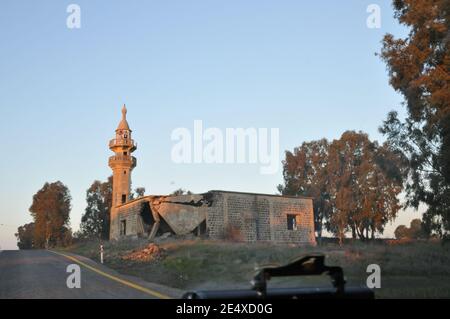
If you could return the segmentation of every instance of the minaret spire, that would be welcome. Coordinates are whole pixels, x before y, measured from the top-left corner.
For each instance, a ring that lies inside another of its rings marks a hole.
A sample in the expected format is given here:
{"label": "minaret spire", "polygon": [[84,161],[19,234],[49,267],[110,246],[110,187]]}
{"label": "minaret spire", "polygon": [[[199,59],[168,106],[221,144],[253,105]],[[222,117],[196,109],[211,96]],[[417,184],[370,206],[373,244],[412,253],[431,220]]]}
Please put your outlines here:
{"label": "minaret spire", "polygon": [[126,120],[127,109],[125,104],[124,103],[122,110],[122,120]]}
{"label": "minaret spire", "polygon": [[128,124],[126,117],[127,113],[127,109],[125,103],[122,108],[122,118],[116,131],[131,131]]}

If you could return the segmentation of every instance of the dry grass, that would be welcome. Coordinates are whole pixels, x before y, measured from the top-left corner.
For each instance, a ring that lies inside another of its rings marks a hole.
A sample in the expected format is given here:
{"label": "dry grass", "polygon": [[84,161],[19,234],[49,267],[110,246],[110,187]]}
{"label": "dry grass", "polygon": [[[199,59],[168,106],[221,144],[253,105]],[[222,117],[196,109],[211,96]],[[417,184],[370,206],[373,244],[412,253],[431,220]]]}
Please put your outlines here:
{"label": "dry grass", "polygon": [[[450,245],[443,246],[435,242],[414,242],[397,245],[354,243],[340,247],[334,244],[328,244],[318,247],[276,245],[259,243],[249,244],[198,240],[168,241],[159,245],[165,258],[147,261],[122,260],[124,256],[149,244],[146,240],[132,240],[105,244],[106,264],[120,272],[141,277],[146,280],[184,289],[215,289],[247,287],[256,267],[266,264],[282,264],[299,256],[314,252],[326,254],[326,264],[342,266],[350,285],[364,285],[367,277],[366,269],[369,264],[378,264],[381,268],[382,288],[376,291],[376,296],[383,298],[450,298]],[[98,242],[89,242],[75,245],[69,249],[74,252],[98,260]],[[309,285],[319,284],[315,279],[305,278],[302,284]]]}

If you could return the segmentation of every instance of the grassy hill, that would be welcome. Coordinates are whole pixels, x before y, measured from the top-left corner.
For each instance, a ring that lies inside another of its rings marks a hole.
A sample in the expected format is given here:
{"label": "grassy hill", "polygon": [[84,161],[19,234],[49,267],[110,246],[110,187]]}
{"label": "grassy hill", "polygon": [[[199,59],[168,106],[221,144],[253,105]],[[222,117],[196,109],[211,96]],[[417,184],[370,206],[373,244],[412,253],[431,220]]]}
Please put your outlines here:
{"label": "grassy hill", "polygon": [[[442,245],[437,242],[418,242],[399,244],[375,243],[371,244],[357,242],[340,246],[330,243],[315,247],[265,244],[261,243],[250,244],[197,240],[179,240],[169,239],[158,244],[160,251],[157,257],[150,260],[135,258],[125,258],[134,252],[139,252],[149,245],[148,240],[138,239],[104,243],[106,265],[122,273],[137,276],[149,281],[187,290],[204,289],[248,288],[256,267],[266,264],[283,264],[294,258],[310,253],[322,253],[326,255],[326,264],[342,266],[349,285],[365,285],[367,276],[367,265],[378,264],[381,268],[381,289],[376,290],[376,298],[450,298],[450,245]],[[67,248],[70,251],[99,261],[99,241],[88,241],[79,243]],[[307,286],[328,285],[326,278],[302,278],[293,280],[279,280],[272,285],[302,285]]]}

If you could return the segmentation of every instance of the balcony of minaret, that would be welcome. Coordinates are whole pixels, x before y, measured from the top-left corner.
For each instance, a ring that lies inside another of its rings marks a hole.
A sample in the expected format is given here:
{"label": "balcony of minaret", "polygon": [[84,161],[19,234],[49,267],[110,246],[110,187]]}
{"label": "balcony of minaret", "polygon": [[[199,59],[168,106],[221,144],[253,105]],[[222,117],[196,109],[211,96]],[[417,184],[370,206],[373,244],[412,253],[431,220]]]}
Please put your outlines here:
{"label": "balcony of minaret", "polygon": [[117,139],[114,139],[110,140],[109,144],[109,148],[112,149],[118,147],[129,147],[131,152],[132,152],[137,148],[137,144],[133,139],[125,138],[121,138]]}
{"label": "balcony of minaret", "polygon": [[114,155],[116,156],[111,156],[109,159],[109,165],[111,168],[116,167],[128,167],[135,168],[137,164],[137,160],[135,157],[128,155]]}

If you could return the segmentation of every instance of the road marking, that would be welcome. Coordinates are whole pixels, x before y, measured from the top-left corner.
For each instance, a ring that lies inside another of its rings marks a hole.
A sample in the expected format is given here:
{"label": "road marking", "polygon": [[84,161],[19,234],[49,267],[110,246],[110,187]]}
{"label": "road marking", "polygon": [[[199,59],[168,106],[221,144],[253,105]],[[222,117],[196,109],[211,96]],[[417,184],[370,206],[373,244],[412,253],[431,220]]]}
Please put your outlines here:
{"label": "road marking", "polygon": [[104,272],[83,262],[76,258],[72,256],[61,253],[55,251],[49,250],[49,251],[73,261],[99,274],[110,279],[147,294],[161,299],[172,299],[172,298],[166,295],[160,293],[156,291],[143,287],[139,285],[123,279],[121,279],[117,277]]}

